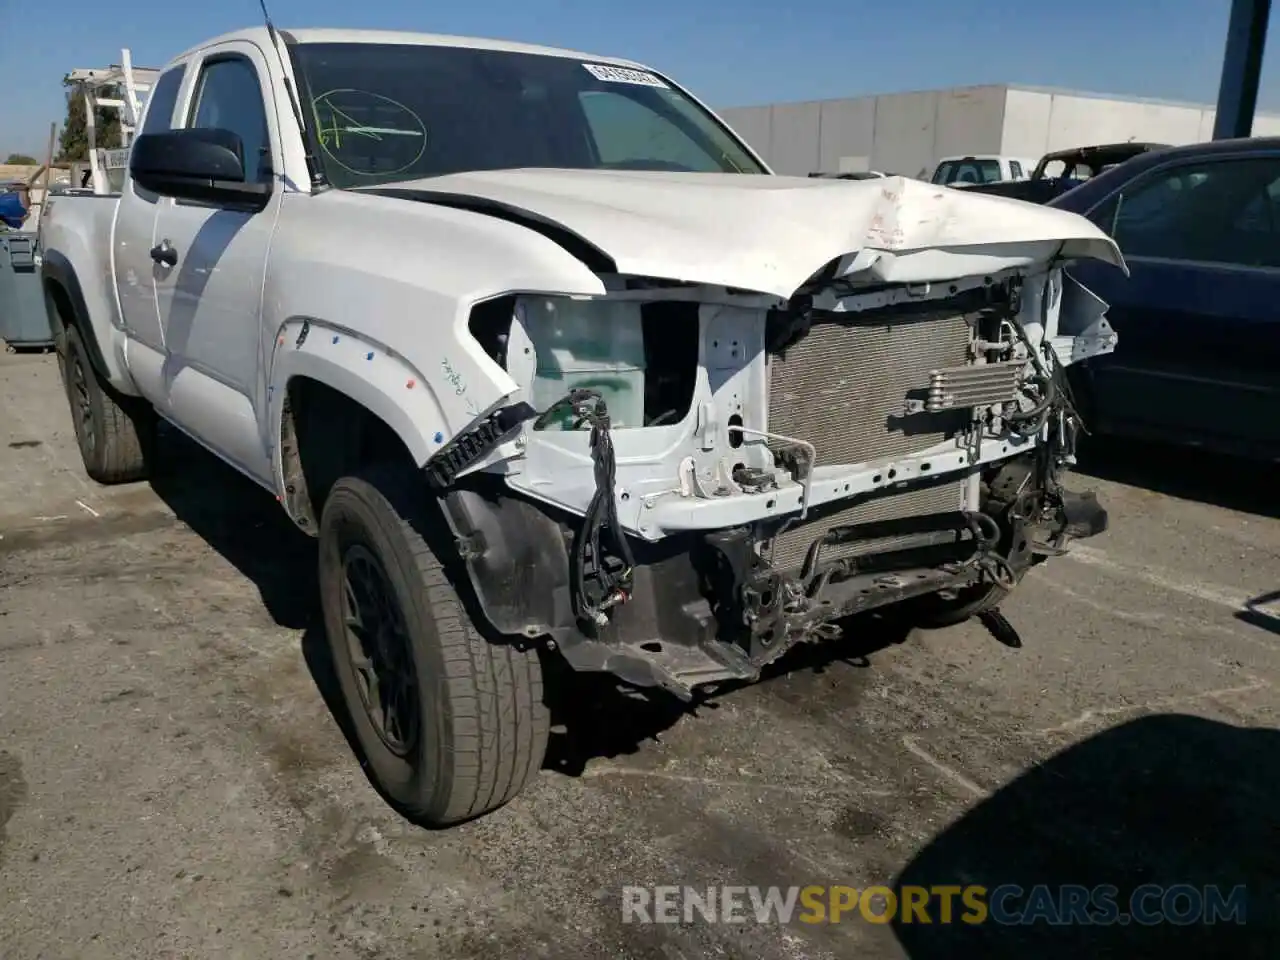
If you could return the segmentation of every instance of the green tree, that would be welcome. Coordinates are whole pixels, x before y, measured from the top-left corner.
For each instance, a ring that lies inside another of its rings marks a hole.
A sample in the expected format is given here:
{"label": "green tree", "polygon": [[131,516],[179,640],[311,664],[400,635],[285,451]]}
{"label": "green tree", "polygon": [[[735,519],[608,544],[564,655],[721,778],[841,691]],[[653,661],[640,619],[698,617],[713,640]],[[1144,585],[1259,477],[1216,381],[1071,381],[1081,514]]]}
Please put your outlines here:
{"label": "green tree", "polygon": [[38,161],[34,158],[28,155],[19,153],[10,153],[4,163],[10,165],[37,165]]}
{"label": "green tree", "polygon": [[[59,161],[65,163],[88,160],[88,135],[84,97],[74,88],[67,90],[67,115],[59,140]],[[95,111],[96,143],[99,148],[112,149],[121,146],[121,136],[118,110],[100,107]],[[104,92],[108,98],[118,96],[117,92]]]}

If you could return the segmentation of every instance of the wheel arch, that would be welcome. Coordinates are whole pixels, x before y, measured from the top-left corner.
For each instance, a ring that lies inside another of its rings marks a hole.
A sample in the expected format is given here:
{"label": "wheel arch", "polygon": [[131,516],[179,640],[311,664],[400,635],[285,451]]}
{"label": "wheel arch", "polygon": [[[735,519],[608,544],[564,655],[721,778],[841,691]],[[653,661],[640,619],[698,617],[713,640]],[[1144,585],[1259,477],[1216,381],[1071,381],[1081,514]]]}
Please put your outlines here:
{"label": "wheel arch", "polygon": [[121,382],[121,377],[108,365],[89,313],[82,289],[74,267],[66,257],[57,251],[42,252],[41,279],[46,311],[59,353],[63,348],[62,337],[67,326],[74,325],[79,331],[95,370],[101,376],[114,384]]}
{"label": "wheel arch", "polygon": [[404,456],[419,468],[450,438],[445,415],[430,386],[404,358],[349,331],[315,319],[296,319],[283,324],[276,338],[268,394],[272,432],[272,458],[280,499],[296,525],[314,535],[326,490],[338,476],[361,465],[370,455]]}

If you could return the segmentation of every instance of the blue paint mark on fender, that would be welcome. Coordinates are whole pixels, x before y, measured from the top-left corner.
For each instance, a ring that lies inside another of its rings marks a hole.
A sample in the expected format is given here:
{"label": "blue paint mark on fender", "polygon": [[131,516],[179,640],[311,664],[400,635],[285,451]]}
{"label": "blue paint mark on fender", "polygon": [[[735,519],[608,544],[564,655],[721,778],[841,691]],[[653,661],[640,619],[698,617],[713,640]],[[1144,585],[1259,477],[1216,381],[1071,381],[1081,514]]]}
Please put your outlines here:
{"label": "blue paint mark on fender", "polygon": [[438,444],[443,442],[444,438],[443,433],[439,431],[435,433],[433,438],[434,442]]}

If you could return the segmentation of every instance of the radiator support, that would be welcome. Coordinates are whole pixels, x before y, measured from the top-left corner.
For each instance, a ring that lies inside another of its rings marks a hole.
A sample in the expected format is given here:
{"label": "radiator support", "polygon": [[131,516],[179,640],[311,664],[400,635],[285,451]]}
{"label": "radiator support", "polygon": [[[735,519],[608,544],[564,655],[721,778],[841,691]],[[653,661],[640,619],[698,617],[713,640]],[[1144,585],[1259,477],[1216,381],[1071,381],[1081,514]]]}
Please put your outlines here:
{"label": "radiator support", "polygon": [[[934,305],[920,304],[911,313],[818,314],[800,337],[769,359],[769,432],[803,438],[814,447],[816,463],[825,466],[884,462],[921,452],[958,437],[971,426],[971,405],[946,404],[948,394],[966,402],[970,394],[1012,393],[1013,372],[1004,364],[976,365],[971,362],[971,348],[981,310],[963,311],[944,301]],[[801,523],[787,525],[764,549],[771,565],[782,571],[798,571],[811,544],[832,529],[958,511],[966,506],[966,479],[881,491],[818,512]],[[832,560],[896,549],[904,544],[901,536],[885,536],[831,547]]]}

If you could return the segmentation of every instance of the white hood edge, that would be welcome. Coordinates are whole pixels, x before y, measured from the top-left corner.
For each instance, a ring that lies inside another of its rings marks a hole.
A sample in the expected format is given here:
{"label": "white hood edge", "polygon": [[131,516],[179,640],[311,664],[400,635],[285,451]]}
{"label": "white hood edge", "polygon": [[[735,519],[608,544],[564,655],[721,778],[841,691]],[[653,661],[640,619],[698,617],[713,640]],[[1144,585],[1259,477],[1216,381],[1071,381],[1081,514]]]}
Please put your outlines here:
{"label": "white hood edge", "polygon": [[758,175],[665,173],[597,170],[521,169],[460,173],[375,187],[399,194],[444,194],[477,198],[525,211],[573,232],[611,258],[621,274],[718,285],[773,294],[785,300],[825,265],[843,256],[842,273],[888,282],[944,281],[1060,259],[1098,259],[1128,272],[1116,243],[1083,216],[1004,197],[970,193],[902,177],[862,181]]}

